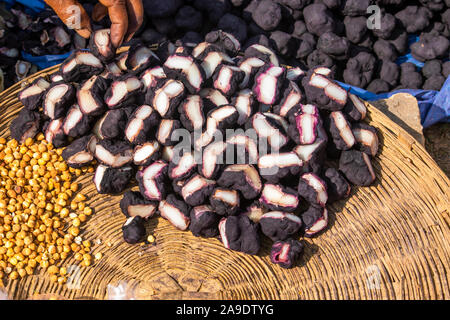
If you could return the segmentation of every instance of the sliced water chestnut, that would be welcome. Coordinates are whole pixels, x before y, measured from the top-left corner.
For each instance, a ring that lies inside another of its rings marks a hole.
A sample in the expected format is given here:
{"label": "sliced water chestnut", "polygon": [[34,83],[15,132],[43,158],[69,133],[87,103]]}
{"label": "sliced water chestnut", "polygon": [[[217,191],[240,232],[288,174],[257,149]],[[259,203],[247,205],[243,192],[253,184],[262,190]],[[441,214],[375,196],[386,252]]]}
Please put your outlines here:
{"label": "sliced water chestnut", "polygon": [[51,82],[59,82],[64,81],[63,77],[62,76],[59,72],[55,72],[57,73],[52,74],[50,77]]}
{"label": "sliced water chestnut", "polygon": [[105,105],[103,99],[105,93],[108,87],[108,81],[101,77],[96,75],[94,75],[83,84],[80,89],[77,93],[77,100],[81,110],[84,114],[88,115],[97,116],[103,114],[105,110]]}
{"label": "sliced water chestnut", "polygon": [[281,96],[281,91],[284,81],[286,77],[286,70],[282,67],[277,67],[273,65],[267,65],[261,68],[255,76],[255,82],[253,87],[253,91],[257,100],[261,103],[267,105],[272,105],[277,104]]}
{"label": "sliced water chestnut", "polygon": [[260,251],[260,238],[258,232],[258,227],[245,215],[239,215],[237,216],[231,216],[222,219],[219,223],[219,229],[221,240],[225,248],[246,253],[248,254],[255,255]]}
{"label": "sliced water chestnut", "polygon": [[280,65],[277,55],[270,49],[265,46],[258,44],[253,44],[245,50],[245,56],[246,58],[250,58],[254,57],[264,61],[264,62],[269,63],[276,67]]}
{"label": "sliced water chestnut", "polygon": [[140,44],[136,44],[129,49],[127,58],[125,63],[127,70],[131,70],[139,72],[153,66],[158,65],[160,61],[157,55],[149,48]]}
{"label": "sliced water chestnut", "polygon": [[91,127],[91,119],[86,115],[82,113],[79,106],[75,104],[71,107],[67,113],[66,117],[64,118],[63,129],[64,132],[67,136],[77,138],[75,137],[80,137],[86,134],[90,131]]}
{"label": "sliced water chestnut", "polygon": [[226,96],[230,96],[234,94],[237,90],[239,86],[244,78],[245,74],[239,67],[225,64],[221,64],[221,65],[217,67],[213,75],[213,87],[221,92]]}
{"label": "sliced water chestnut", "polygon": [[169,57],[164,64],[163,68],[168,77],[182,81],[188,91],[192,94],[196,94],[200,91],[203,84],[206,79],[205,73],[202,67],[196,62],[194,58],[188,55],[174,54]]}
{"label": "sliced water chestnut", "polygon": [[181,124],[180,121],[176,120],[167,119],[163,119],[160,123],[156,136],[157,140],[164,146],[169,145],[173,145],[177,144],[177,141],[172,141],[172,136],[173,132],[181,128]]}
{"label": "sliced water chestnut", "polygon": [[211,78],[219,66],[224,65],[230,65],[234,64],[234,62],[226,53],[218,51],[212,51],[210,52],[209,52],[201,58],[198,58],[202,61],[201,65],[204,71],[205,75],[205,79],[207,79]]}
{"label": "sliced water chestnut", "polygon": [[115,109],[107,111],[103,117],[99,119],[93,129],[96,135],[101,139],[110,139],[119,138],[123,137],[127,122],[128,122],[128,118],[134,111],[136,107],[129,107],[127,108]]}
{"label": "sliced water chestnut", "polygon": [[125,136],[128,141],[133,144],[141,144],[149,140],[153,135],[155,131],[155,127],[158,125],[160,118],[158,114],[151,106],[147,105],[142,105],[135,110],[133,114],[129,117],[128,122],[125,128]]}
{"label": "sliced water chestnut", "polygon": [[190,207],[185,203],[181,200],[178,200],[176,196],[170,193],[165,200],[161,201],[158,208],[161,216],[166,219],[174,226],[178,229],[183,231],[188,229],[190,222]]}
{"label": "sliced water chestnut", "polygon": [[325,76],[321,74],[315,73],[314,72],[309,76],[303,78],[302,82],[308,101],[318,106],[319,108],[330,111],[337,111],[343,109],[347,102],[348,96],[347,92],[336,83]]}
{"label": "sliced water chestnut", "polygon": [[333,111],[330,115],[326,120],[327,129],[331,134],[334,144],[338,150],[347,150],[351,148],[355,145],[356,141],[354,136],[352,132],[351,126],[341,111]]}
{"label": "sliced water chestnut", "polygon": [[171,118],[174,114],[181,101],[183,101],[185,94],[185,88],[182,82],[171,79],[164,80],[160,87],[156,90],[148,90],[145,99],[146,103],[152,106],[157,110],[161,117],[166,118]]}
{"label": "sliced water chestnut", "polygon": [[193,235],[198,237],[202,237],[209,238],[217,236],[219,234],[218,227],[219,222],[221,218],[217,213],[215,213],[212,207],[208,205],[200,205],[202,206],[197,206],[191,209],[190,216],[190,223],[189,228]]}
{"label": "sliced water chestnut", "polygon": [[164,72],[163,68],[159,66],[155,66],[144,71],[141,76],[141,81],[143,84],[143,86],[146,91],[153,88],[156,88],[160,80],[166,78],[166,74]]}
{"label": "sliced water chestnut", "polygon": [[284,187],[280,185],[270,184],[265,184],[262,190],[260,201],[265,207],[271,211],[294,212],[297,208],[299,204],[299,200],[298,195],[296,191],[290,188]]}
{"label": "sliced water chestnut", "polygon": [[327,209],[322,207],[311,205],[307,211],[302,214],[302,220],[305,227],[304,236],[310,238],[314,236],[326,228],[328,224],[328,213]]}
{"label": "sliced water chestnut", "polygon": [[127,71],[128,70],[126,64],[127,58],[128,60],[129,51],[125,51],[119,55],[118,56],[115,60],[116,63],[119,68],[123,71]]}
{"label": "sliced water chestnut", "polygon": [[156,201],[160,201],[165,198],[167,191],[166,180],[168,165],[166,162],[159,160],[155,162],[139,171],[136,175],[136,179],[138,182],[140,191],[143,196],[148,200]]}
{"label": "sliced water chestnut", "polygon": [[188,178],[196,171],[197,167],[194,156],[191,152],[184,152],[182,156],[178,159],[175,164],[174,159],[170,162],[168,172],[169,178],[173,180],[183,180]]}
{"label": "sliced water chestnut", "polygon": [[287,239],[292,236],[299,231],[302,225],[302,220],[297,216],[293,214],[279,211],[272,211],[264,214],[261,218],[259,222],[261,226],[261,231],[273,241],[282,241]]}
{"label": "sliced water chestnut", "polygon": [[232,161],[236,164],[257,164],[259,156],[258,149],[256,142],[251,138],[244,134],[236,134],[227,139],[226,161],[229,163]]}
{"label": "sliced water chestnut", "polygon": [[217,176],[221,169],[224,162],[224,158],[225,152],[227,145],[224,141],[219,141],[210,144],[203,150],[202,159],[202,163],[198,165],[198,170],[200,174],[204,177],[208,179],[213,179]]}
{"label": "sliced water chestnut", "polygon": [[67,143],[67,135],[64,133],[63,128],[64,118],[59,118],[61,119],[51,120],[44,128],[44,132],[46,141],[53,145],[56,148],[60,148],[66,145]]}
{"label": "sliced water chestnut", "polygon": [[356,123],[352,125],[352,132],[355,138],[356,142],[356,148],[361,151],[366,153],[374,157],[378,153],[379,141],[377,133],[377,130],[373,127],[364,123]]}
{"label": "sliced water chestnut", "polygon": [[308,145],[314,143],[318,137],[321,130],[322,125],[320,117],[318,114],[301,113],[294,117],[294,122],[290,124],[288,131],[289,135],[293,141],[297,144],[302,145]]}
{"label": "sliced water chestnut", "polygon": [[20,92],[18,97],[26,109],[31,110],[35,110],[39,108],[41,104],[46,91],[50,87],[50,83],[46,81],[46,80],[42,78],[38,78],[29,86],[24,89]]}
{"label": "sliced water chestnut", "polygon": [[292,81],[288,81],[288,86],[284,89],[284,93],[282,98],[279,104],[274,107],[273,112],[283,117],[288,118],[290,117],[298,111],[301,103],[305,100],[305,96],[299,87],[296,83]]}
{"label": "sliced water chestnut", "polygon": [[268,144],[274,151],[279,150],[288,143],[289,139],[287,133],[289,125],[287,121],[282,117],[278,115],[270,113],[256,113],[249,121],[246,125],[246,129],[252,128],[254,129],[259,138],[267,139]]}
{"label": "sliced water chestnut", "polygon": [[254,166],[246,164],[234,164],[226,167],[217,181],[218,185],[222,187],[240,191],[244,198],[249,200],[257,198],[260,193],[262,188],[262,184],[261,179],[258,172]]}
{"label": "sliced water chestnut", "polygon": [[[297,155],[302,161],[303,165],[302,172],[312,172],[317,173],[320,171],[321,167],[325,160],[327,143],[327,139],[319,138],[312,144],[306,145],[300,145],[295,148],[294,151]],[[321,136],[326,137],[326,133],[322,130]]]}
{"label": "sliced water chestnut", "polygon": [[91,162],[94,158],[94,154],[96,147],[97,142],[97,138],[93,135],[88,135],[75,140],[62,151],[62,156],[69,166],[75,168],[79,168],[84,166]]}
{"label": "sliced water chestnut", "polygon": [[299,240],[289,239],[285,241],[278,241],[273,244],[271,249],[270,258],[272,263],[280,265],[282,268],[289,269],[293,267],[295,263],[303,252],[304,246]]}
{"label": "sliced water chestnut", "polygon": [[60,69],[60,73],[63,78],[65,82],[77,82],[82,79],[87,79],[94,75],[100,74],[104,69],[102,62],[92,53],[87,51],[86,51],[76,50],[62,63]]}
{"label": "sliced water chestnut", "polygon": [[113,61],[111,62],[109,62],[105,67],[105,71],[107,75],[106,78],[104,75],[104,78],[109,79],[111,79],[119,77],[123,75],[121,68],[118,66],[117,62]]}
{"label": "sliced water chestnut", "polygon": [[327,187],[325,182],[317,175],[313,173],[306,173],[301,176],[299,181],[298,190],[298,194],[306,200],[311,204],[318,205],[325,207],[328,200]]}
{"label": "sliced water chestnut", "polygon": [[52,119],[57,119],[65,116],[68,108],[74,103],[76,91],[74,87],[70,84],[61,82],[52,83],[45,94],[43,104],[44,114],[48,117]]}
{"label": "sliced water chestnut", "polygon": [[180,104],[178,108],[178,112],[180,115],[180,120],[182,124],[185,128],[191,132],[202,129],[205,122],[205,116],[203,111],[204,107],[202,98],[198,95],[189,95],[182,104]]}
{"label": "sliced water chestnut", "polygon": [[34,138],[40,129],[41,115],[37,112],[28,110],[24,107],[19,113],[17,117],[13,119],[10,125],[10,129],[11,137],[21,144],[25,142],[26,139],[30,138]]}
{"label": "sliced water chestnut", "polygon": [[114,59],[116,52],[116,48],[113,46],[110,35],[110,29],[101,29],[93,32],[92,31],[89,44],[89,48],[93,54],[103,62],[107,62]]}
{"label": "sliced water chestnut", "polygon": [[122,227],[122,232],[125,243],[126,242],[130,244],[135,244],[140,242],[143,241],[146,235],[146,231],[144,223],[145,221],[142,217],[138,216],[134,217],[131,217],[127,219],[125,223]]}
{"label": "sliced water chestnut", "polygon": [[262,205],[260,201],[254,201],[247,209],[245,213],[244,213],[250,220],[256,224],[259,223],[260,220],[263,215],[268,212],[267,208]]}
{"label": "sliced water chestnut", "polygon": [[104,99],[107,107],[111,109],[115,109],[123,107],[130,104],[135,101],[135,96],[139,91],[141,89],[142,85],[141,81],[135,76],[131,74],[127,74],[118,78],[114,81],[112,83],[106,92]]}
{"label": "sliced water chestnut", "polygon": [[257,104],[254,98],[253,93],[250,89],[244,89],[239,91],[235,97],[233,97],[232,102],[239,114],[239,117],[236,123],[240,126],[244,125],[252,115],[256,112],[257,108]]}
{"label": "sliced water chestnut", "polygon": [[343,111],[345,115],[349,121],[358,122],[362,120],[366,117],[367,111],[365,104],[360,98],[355,95],[349,92],[348,96],[349,98],[345,107]]}
{"label": "sliced water chestnut", "polygon": [[324,171],[322,176],[327,186],[327,191],[330,202],[332,202],[347,198],[350,194],[351,190],[351,186],[345,178],[339,171],[334,168],[329,168]]}
{"label": "sliced water chestnut", "polygon": [[208,198],[211,194],[217,182],[206,179],[198,174],[194,175],[186,181],[181,190],[181,194],[186,203],[192,206],[198,206],[204,204]]}
{"label": "sliced water chestnut", "polygon": [[374,182],[376,177],[371,161],[370,157],[365,153],[355,150],[351,150],[347,151],[342,151],[339,162],[339,169],[351,183],[357,186],[370,186]]}
{"label": "sliced water chestnut", "polygon": [[230,103],[228,99],[218,90],[210,88],[205,88],[200,91],[199,95],[202,97],[204,106],[204,112],[208,112],[213,109],[220,106],[226,105]]}
{"label": "sliced water chestnut", "polygon": [[106,165],[116,168],[121,167],[130,163],[133,161],[133,147],[127,142],[115,139],[102,139],[96,144],[95,151],[95,156],[97,160]]}
{"label": "sliced water chestnut", "polygon": [[161,145],[156,141],[151,142],[146,142],[140,145],[138,145],[134,148],[133,163],[139,166],[148,166],[154,161],[160,158],[161,154]]}
{"label": "sliced water chestnut", "polygon": [[223,216],[227,216],[236,215],[239,210],[240,206],[240,199],[238,191],[222,188],[217,188],[213,190],[213,191],[209,199],[210,204],[216,213]]}
{"label": "sliced water chestnut", "polygon": [[265,65],[265,61],[262,60],[256,57],[250,57],[243,60],[239,64],[239,68],[244,72],[245,76],[240,84],[240,89],[253,87],[254,83],[255,75],[258,73],[259,69]]}
{"label": "sliced water chestnut", "polygon": [[298,157],[296,153],[292,152],[286,153],[277,153],[260,156],[258,163],[258,167],[261,175],[264,179],[271,183],[278,183],[280,180],[289,175],[297,175],[301,171],[303,164],[302,160]]}
{"label": "sliced water chestnut", "polygon": [[152,217],[155,213],[158,207],[158,203],[154,201],[149,201],[144,198],[139,192],[133,191],[126,191],[123,196],[120,202],[120,207],[123,213],[127,218],[139,216],[145,219]]}

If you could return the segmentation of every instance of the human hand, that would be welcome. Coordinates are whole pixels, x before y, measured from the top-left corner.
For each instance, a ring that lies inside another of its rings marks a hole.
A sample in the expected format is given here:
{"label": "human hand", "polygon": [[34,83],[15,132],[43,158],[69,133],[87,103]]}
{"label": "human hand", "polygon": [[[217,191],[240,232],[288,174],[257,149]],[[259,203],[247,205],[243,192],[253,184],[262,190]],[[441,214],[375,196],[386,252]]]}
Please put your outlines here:
{"label": "human hand", "polygon": [[[142,0],[100,0],[95,6],[92,15],[93,21],[100,21],[108,14],[111,21],[111,40],[116,49],[121,45],[123,41],[129,41],[141,25],[143,21],[143,9]],[[82,37],[87,38],[90,36],[92,29],[89,17],[80,3],[76,0],[44,0],[68,27],[73,29]]]}

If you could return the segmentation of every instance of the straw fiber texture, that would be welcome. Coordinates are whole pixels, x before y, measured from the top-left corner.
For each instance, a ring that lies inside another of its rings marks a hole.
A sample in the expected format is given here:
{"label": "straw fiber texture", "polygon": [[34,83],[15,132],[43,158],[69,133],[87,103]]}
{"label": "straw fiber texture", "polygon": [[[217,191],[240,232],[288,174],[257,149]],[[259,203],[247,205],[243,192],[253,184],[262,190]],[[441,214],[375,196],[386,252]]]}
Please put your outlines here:
{"label": "straw fiber texture", "polygon": [[[178,231],[162,218],[152,219],[147,230],[156,236],[156,245],[128,245],[122,240],[121,227],[125,220],[119,208],[120,197],[98,195],[92,182],[92,175],[83,176],[79,180],[83,185],[82,192],[86,194],[95,212],[82,231],[81,236],[94,242],[100,238],[102,244],[94,246],[104,257],[88,268],[81,268],[78,289],[52,283],[42,270],[35,275],[8,282],[7,289],[13,299],[31,298],[36,294],[50,293],[69,299],[107,299],[107,284],[116,284],[123,279],[135,288],[135,297],[150,299],[450,299],[450,283],[449,180],[420,144],[376,108],[369,105],[368,123],[378,129],[381,149],[374,162],[377,178],[375,184],[368,188],[355,188],[350,199],[333,204],[330,208],[330,221],[327,231],[314,239],[305,239],[305,253],[294,269],[285,270],[269,262],[270,243],[265,239],[259,256],[250,256],[225,249],[218,239],[203,239],[194,237],[191,233]],[[0,94],[0,137],[9,137],[9,125],[22,106],[17,98],[21,82]],[[56,66],[24,80],[29,83],[34,78],[57,71]],[[77,264],[71,257],[64,265]]]}

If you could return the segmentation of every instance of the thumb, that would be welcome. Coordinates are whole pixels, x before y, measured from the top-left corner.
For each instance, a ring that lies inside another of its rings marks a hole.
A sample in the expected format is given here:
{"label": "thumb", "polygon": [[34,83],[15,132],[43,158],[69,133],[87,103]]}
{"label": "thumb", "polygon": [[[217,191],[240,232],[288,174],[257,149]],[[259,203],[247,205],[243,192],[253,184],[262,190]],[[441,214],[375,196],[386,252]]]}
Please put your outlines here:
{"label": "thumb", "polygon": [[55,12],[59,17],[66,25],[69,29],[73,29],[81,36],[88,39],[92,31],[90,23],[90,20],[85,10],[82,5],[75,0],[44,0]]}

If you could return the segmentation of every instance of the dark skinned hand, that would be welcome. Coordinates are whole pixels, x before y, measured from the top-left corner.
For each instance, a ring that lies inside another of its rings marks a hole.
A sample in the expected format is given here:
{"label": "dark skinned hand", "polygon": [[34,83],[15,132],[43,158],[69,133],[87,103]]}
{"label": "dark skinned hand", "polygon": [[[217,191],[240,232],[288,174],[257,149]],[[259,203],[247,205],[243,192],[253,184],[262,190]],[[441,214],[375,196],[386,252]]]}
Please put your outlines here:
{"label": "dark skinned hand", "polygon": [[[117,49],[122,43],[130,40],[141,25],[143,21],[143,9],[142,0],[100,0],[95,6],[92,15],[93,21],[100,21],[108,14],[111,21],[111,39],[113,44]],[[68,27],[74,29],[81,37],[88,38],[92,30],[90,19],[81,4],[76,0],[44,0],[56,13],[60,18]]]}

